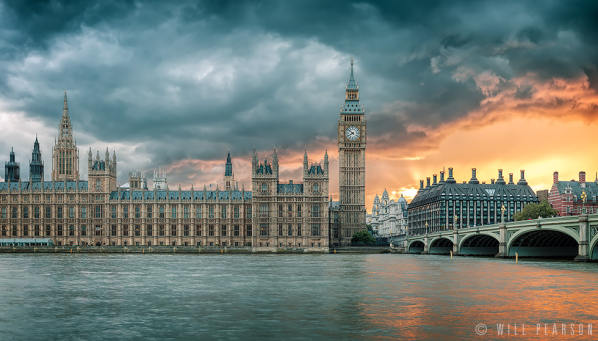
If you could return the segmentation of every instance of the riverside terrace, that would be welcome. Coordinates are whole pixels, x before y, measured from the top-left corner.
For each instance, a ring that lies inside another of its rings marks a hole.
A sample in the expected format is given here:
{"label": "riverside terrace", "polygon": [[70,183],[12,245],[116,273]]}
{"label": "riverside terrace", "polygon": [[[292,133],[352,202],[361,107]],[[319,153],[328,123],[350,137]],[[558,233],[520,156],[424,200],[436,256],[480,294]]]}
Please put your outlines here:
{"label": "riverside terrace", "polygon": [[537,219],[480,226],[431,232],[420,235],[405,235],[393,238],[392,244],[395,251],[407,253],[440,254],[468,255],[481,256],[512,257],[518,256],[526,257],[568,258],[580,261],[590,260],[594,261],[598,260],[598,214],[584,215]]}

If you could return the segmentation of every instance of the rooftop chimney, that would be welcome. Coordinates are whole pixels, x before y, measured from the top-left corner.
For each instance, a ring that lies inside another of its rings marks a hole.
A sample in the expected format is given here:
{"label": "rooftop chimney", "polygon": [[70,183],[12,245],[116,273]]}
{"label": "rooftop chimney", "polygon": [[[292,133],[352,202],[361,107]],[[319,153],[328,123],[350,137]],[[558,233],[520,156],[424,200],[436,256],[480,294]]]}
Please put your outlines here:
{"label": "rooftop chimney", "polygon": [[553,182],[554,184],[558,184],[559,182],[559,178],[558,171],[554,171],[556,172],[553,172]]}
{"label": "rooftop chimney", "polygon": [[437,183],[437,175],[435,174],[433,174],[433,185],[436,185]]}
{"label": "rooftop chimney", "polygon": [[440,173],[440,183],[444,183],[445,181],[445,176],[444,178],[445,173],[446,172],[442,171]]}
{"label": "rooftop chimney", "polygon": [[495,179],[491,179],[491,184],[495,184]]}
{"label": "rooftop chimney", "polygon": [[454,168],[450,167],[448,169],[448,177],[446,182],[449,183],[454,183],[456,182],[453,176],[453,169]]}
{"label": "rooftop chimney", "polygon": [[471,184],[479,184],[479,182],[476,176],[476,168],[472,168],[472,176],[469,182]]}
{"label": "rooftop chimney", "polygon": [[513,177],[513,173],[509,173],[509,180],[508,184],[514,184]]}
{"label": "rooftop chimney", "polygon": [[423,189],[424,183],[424,181],[422,180],[420,180],[420,190]]}
{"label": "rooftop chimney", "polygon": [[496,184],[505,184],[505,182],[503,176],[503,171],[502,169],[498,169],[498,179],[496,180]]}
{"label": "rooftop chimney", "polygon": [[585,183],[586,181],[586,175],[585,171],[580,171],[579,174],[579,182],[581,183]]}
{"label": "rooftop chimney", "polygon": [[525,170],[520,170],[520,179],[517,184],[520,185],[527,185],[527,181],[525,179]]}
{"label": "rooftop chimney", "polygon": [[430,186],[430,177],[427,177],[426,180],[426,188],[429,188]]}

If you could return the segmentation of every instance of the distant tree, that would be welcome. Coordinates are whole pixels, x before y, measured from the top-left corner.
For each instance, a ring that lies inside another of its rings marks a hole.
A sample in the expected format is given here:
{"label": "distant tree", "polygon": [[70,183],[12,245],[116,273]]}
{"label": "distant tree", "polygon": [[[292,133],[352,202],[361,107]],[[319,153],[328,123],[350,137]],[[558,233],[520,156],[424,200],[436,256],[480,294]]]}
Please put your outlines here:
{"label": "distant tree", "polygon": [[360,230],[353,235],[351,241],[352,246],[368,246],[375,245],[376,241],[376,240],[368,230]]}
{"label": "distant tree", "polygon": [[558,214],[556,210],[552,208],[548,202],[544,200],[540,203],[536,204],[534,203],[528,204],[523,208],[521,212],[516,213],[514,217],[515,221],[534,219],[541,217],[543,218],[557,216]]}
{"label": "distant tree", "polygon": [[367,229],[370,233],[371,234],[374,236],[377,234],[377,231],[373,230],[373,228],[371,224],[367,224],[366,227]]}

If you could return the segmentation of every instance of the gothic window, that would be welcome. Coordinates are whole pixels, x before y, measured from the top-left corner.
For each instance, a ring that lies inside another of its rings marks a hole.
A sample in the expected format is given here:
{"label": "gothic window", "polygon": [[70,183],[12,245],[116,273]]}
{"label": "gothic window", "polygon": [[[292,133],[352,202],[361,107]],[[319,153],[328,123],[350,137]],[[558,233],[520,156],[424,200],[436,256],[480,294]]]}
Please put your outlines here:
{"label": "gothic window", "polygon": [[[62,236],[63,234],[63,227],[62,225],[58,225],[57,228],[57,234],[58,236]],[[16,228],[15,226],[15,230],[16,232]]]}
{"label": "gothic window", "polygon": [[28,213],[29,211],[27,206],[23,206],[22,210],[23,218],[29,218],[29,214]]}
{"label": "gothic window", "polygon": [[135,218],[140,218],[141,216],[141,207],[139,205],[135,205]]}
{"label": "gothic window", "polygon": [[87,217],[86,210],[87,212],[86,207],[81,207],[81,217],[82,219],[86,219]]}
{"label": "gothic window", "polygon": [[75,211],[73,206],[69,206],[69,218],[71,218],[71,219],[75,217],[75,213],[74,213]]}
{"label": "gothic window", "polygon": [[117,209],[116,205],[111,205],[111,218],[115,219],[116,217],[117,219]]}
{"label": "gothic window", "polygon": [[150,204],[146,206],[147,214],[147,218],[152,218],[153,206]]}
{"label": "gothic window", "polygon": [[278,206],[278,217],[283,217],[283,206],[284,205],[280,204]]}
{"label": "gothic window", "polygon": [[176,225],[171,225],[171,236],[176,236],[177,234],[177,230]]}
{"label": "gothic window", "polygon": [[237,219],[239,218],[239,212],[240,210],[238,205],[235,205],[234,208],[234,218]]}
{"label": "gothic window", "polygon": [[128,218],[128,206],[126,205],[124,206],[123,207],[123,218]]}
{"label": "gothic window", "polygon": [[164,205],[160,205],[159,208],[159,218],[165,218],[165,210]]}
{"label": "gothic window", "polygon": [[40,208],[39,206],[35,206],[34,209],[34,218],[40,218]]}
{"label": "gothic window", "polygon": [[95,185],[96,191],[100,191],[101,189],[101,181],[100,179],[96,179]]}
{"label": "gothic window", "polygon": [[292,217],[293,213],[293,206],[292,204],[288,204],[287,209],[287,211],[288,217]]}
{"label": "gothic window", "polygon": [[177,207],[175,205],[171,205],[171,217],[172,219],[176,219],[177,215]]}
{"label": "gothic window", "polygon": [[246,217],[247,219],[251,219],[252,213],[252,209],[251,205],[247,205],[245,210],[246,212]]}
{"label": "gothic window", "polygon": [[196,225],[196,236],[202,236],[202,230],[201,225]]}
{"label": "gothic window", "polygon": [[196,210],[196,218],[202,218],[202,209],[201,205],[196,205],[195,208],[196,206],[195,212]]}
{"label": "gothic window", "polygon": [[99,225],[95,225],[95,236],[101,236],[101,226]]}
{"label": "gothic window", "polygon": [[227,236],[227,226],[225,225],[221,225],[221,236]]}
{"label": "gothic window", "polygon": [[214,236],[214,226],[212,225],[208,225],[208,235],[210,236]]}
{"label": "gothic window", "polygon": [[50,225],[46,225],[45,231],[45,235],[47,236],[51,236],[51,227]]}
{"label": "gothic window", "polygon": [[234,225],[233,231],[233,235],[236,237],[240,235],[240,230],[239,225]]}
{"label": "gothic window", "polygon": [[260,224],[260,235],[263,236],[268,236],[268,224]]}
{"label": "gothic window", "polygon": [[221,219],[226,219],[227,216],[226,207],[225,205],[221,205],[220,209],[221,213]]}
{"label": "gothic window", "polygon": [[302,217],[302,206],[303,205],[299,204],[297,206],[297,217]]}
{"label": "gothic window", "polygon": [[100,205],[96,205],[95,210],[95,218],[102,218],[102,212],[101,207]]}
{"label": "gothic window", "polygon": [[263,192],[267,192],[268,190],[268,185],[266,183],[262,183],[261,186],[261,191]]}
{"label": "gothic window", "polygon": [[313,186],[313,191],[314,193],[318,193],[319,191],[319,185],[318,183],[314,183]]}
{"label": "gothic window", "polygon": [[246,228],[246,233],[248,237],[251,237],[252,235],[252,225],[247,225]]}
{"label": "gothic window", "polygon": [[159,236],[164,236],[165,232],[165,228],[164,225],[159,225]]}
{"label": "gothic window", "polygon": [[129,234],[129,229],[128,225],[123,225],[122,231],[123,236],[128,236]]}
{"label": "gothic window", "polygon": [[292,236],[292,225],[290,224],[288,224],[287,234],[288,236]]}
{"label": "gothic window", "polygon": [[190,218],[189,207],[189,205],[184,205],[184,217],[182,217],[186,219]]}
{"label": "gothic window", "polygon": [[135,225],[134,230],[135,237],[136,236],[140,236],[141,232],[140,225]]}
{"label": "gothic window", "polygon": [[314,236],[320,236],[320,224],[314,223],[311,227],[311,235]]}
{"label": "gothic window", "polygon": [[81,236],[86,236],[86,225],[81,225]]}
{"label": "gothic window", "polygon": [[297,229],[297,236],[302,236],[302,224],[298,224]]}
{"label": "gothic window", "polygon": [[267,217],[268,215],[268,204],[262,203],[261,202],[259,209],[260,217]]}
{"label": "gothic window", "polygon": [[2,207],[1,210],[1,217],[2,219],[6,219],[7,217],[7,211],[6,207]]}
{"label": "gothic window", "polygon": [[153,234],[153,227],[151,224],[146,226],[146,232],[147,236],[152,236]]}
{"label": "gothic window", "polygon": [[75,229],[74,225],[69,225],[69,236],[74,236],[75,234]]}
{"label": "gothic window", "polygon": [[320,208],[319,204],[313,204],[312,207],[312,212],[311,216],[315,218],[321,217],[320,216]]}
{"label": "gothic window", "polygon": [[184,225],[183,235],[185,236],[189,236],[189,225],[185,224],[187,225]]}
{"label": "gothic window", "polygon": [[23,228],[23,236],[28,236],[28,225],[24,225]]}
{"label": "gothic window", "polygon": [[213,219],[214,217],[214,205],[209,205],[209,218]]}
{"label": "gothic window", "polygon": [[278,234],[279,236],[283,236],[283,226],[282,224],[278,224]]}

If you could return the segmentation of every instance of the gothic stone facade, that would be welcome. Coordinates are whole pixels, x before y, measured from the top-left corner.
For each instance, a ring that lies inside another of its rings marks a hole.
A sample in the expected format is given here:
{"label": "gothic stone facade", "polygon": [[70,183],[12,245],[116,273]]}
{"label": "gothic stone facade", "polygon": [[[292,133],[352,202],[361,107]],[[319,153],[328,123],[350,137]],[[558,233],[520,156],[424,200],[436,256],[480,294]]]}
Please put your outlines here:
{"label": "gothic stone facade", "polygon": [[308,164],[307,152],[304,157],[303,183],[279,183],[278,157],[274,151],[271,162],[258,163],[255,153],[252,164],[252,191],[247,191],[235,185],[230,158],[226,162],[223,189],[209,190],[204,186],[203,190],[173,190],[156,188],[149,190],[143,186],[134,186],[124,189],[117,187],[117,162],[115,153],[109,154],[107,150],[103,158],[98,151],[94,157],[90,149],[88,156],[88,181],[79,180],[78,150],[74,139],[65,95],[63,114],[56,145],[53,150],[52,181],[36,180],[10,182],[10,178],[0,184],[0,237],[5,238],[51,238],[55,245],[85,245],[138,246],[180,245],[210,247],[250,247],[255,251],[271,251],[282,248],[309,251],[328,251],[328,158],[326,154],[323,163]]}

